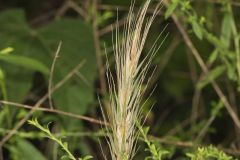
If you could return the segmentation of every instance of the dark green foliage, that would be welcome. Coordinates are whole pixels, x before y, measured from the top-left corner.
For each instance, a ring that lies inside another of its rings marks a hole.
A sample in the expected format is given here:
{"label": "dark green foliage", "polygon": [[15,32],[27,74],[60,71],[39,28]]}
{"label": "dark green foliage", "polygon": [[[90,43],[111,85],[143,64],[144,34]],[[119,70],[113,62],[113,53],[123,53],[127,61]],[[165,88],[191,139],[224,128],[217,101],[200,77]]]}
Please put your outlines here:
{"label": "dark green foliage", "polygon": [[[154,72],[143,100],[148,100],[144,105],[142,117],[146,117],[144,125],[149,126],[146,130],[144,126],[138,126],[139,138],[135,159],[198,160],[228,160],[239,159],[240,153],[240,141],[239,130],[233,121],[211,82],[216,82],[235,113],[239,119],[240,101],[240,5],[238,0],[207,0],[203,1],[179,0],[168,0],[163,7],[150,30],[144,50],[143,57],[147,54],[158,36],[166,25],[166,29],[156,43],[162,46],[156,54],[150,67],[148,77]],[[112,24],[114,29],[116,19],[122,20],[127,14],[131,1],[125,0],[101,1],[99,5],[97,15],[94,15],[94,7],[93,0],[71,0],[75,4],[65,11],[61,7],[67,4],[60,0],[31,2],[14,0],[10,2],[0,1],[0,100],[15,102],[32,106],[48,93],[48,89],[51,66],[59,43],[62,43],[59,55],[56,59],[56,63],[53,75],[52,88],[79,64],[83,62],[85,63],[71,78],[52,94],[52,99],[54,110],[59,110],[75,114],[88,116],[97,120],[102,119],[99,99],[104,107],[108,105],[108,90],[104,93],[100,93],[100,79],[105,77],[99,77],[99,65],[96,57],[96,45],[100,46],[100,56],[105,66],[107,56],[111,70],[114,70],[113,57],[112,33],[110,29]],[[42,122],[30,121],[35,127],[26,124],[22,126],[14,136],[3,145],[3,152],[4,160],[44,160],[56,158],[69,159],[69,152],[72,157],[80,157],[84,160],[91,159],[103,159],[102,151],[108,159],[109,151],[105,138],[105,132],[102,126],[94,122],[85,121],[81,118],[75,118],[57,113],[52,113],[37,111],[32,115]],[[28,114],[29,110],[6,104],[0,103],[0,139],[6,136],[19,121]],[[207,67],[209,72],[204,72],[193,54],[195,48]],[[179,25],[185,32],[193,46],[189,46],[180,29]],[[98,34],[93,32],[93,23],[95,19],[98,26]],[[136,11],[145,0],[136,0],[135,5]],[[49,98],[40,107],[50,109]],[[120,27],[120,40],[123,36],[123,27]],[[45,128],[39,124],[47,124],[53,122]],[[158,1],[153,1],[152,7],[156,5]],[[98,37],[100,44],[96,44]],[[176,19],[181,23],[176,24]],[[148,14],[152,14],[151,8]],[[46,134],[50,139],[46,140]]]}
{"label": "dark green foliage", "polygon": [[198,148],[195,154],[190,153],[186,154],[190,157],[191,157],[191,160],[209,160],[213,159],[222,160],[233,160],[233,158],[232,157],[227,155],[223,152],[212,146],[207,147],[199,148]]}

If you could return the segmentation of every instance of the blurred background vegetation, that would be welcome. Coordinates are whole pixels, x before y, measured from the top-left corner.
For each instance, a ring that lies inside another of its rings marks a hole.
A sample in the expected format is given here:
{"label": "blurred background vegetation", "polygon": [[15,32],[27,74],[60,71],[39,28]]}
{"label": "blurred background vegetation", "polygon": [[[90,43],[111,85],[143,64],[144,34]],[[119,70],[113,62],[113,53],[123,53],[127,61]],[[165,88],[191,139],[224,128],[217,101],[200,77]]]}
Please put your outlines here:
{"label": "blurred background vegetation", "polygon": [[[46,138],[43,133],[26,122],[33,117],[43,124],[49,124],[50,131],[68,143],[69,150],[77,157],[91,155],[96,159],[103,159],[103,153],[109,158],[109,152],[100,121],[102,117],[99,101],[107,101],[108,90],[105,72],[106,56],[110,65],[114,69],[112,32],[118,25],[121,31],[132,1],[128,0],[47,0],[36,1],[22,0],[0,0],[0,124],[1,149],[0,159],[8,160],[58,160],[65,153],[58,144]],[[149,51],[159,34],[163,33],[157,43],[162,46],[157,53],[151,66],[150,72],[154,71],[144,99],[150,98],[144,105],[144,116],[148,116],[144,126],[151,126],[148,135],[150,140],[159,148],[168,151],[164,159],[175,160],[187,159],[185,153],[194,153],[197,147],[213,145],[237,159],[240,155],[240,123],[239,119],[240,65],[240,2],[236,0],[163,0],[162,8],[150,30],[144,52]],[[139,140],[136,159],[141,159],[149,154],[143,141]],[[136,12],[145,0],[136,0],[135,5]],[[150,8],[147,13],[151,15],[154,11]],[[153,1],[152,9],[157,2]],[[55,59],[55,66],[51,67]],[[50,90],[51,96],[47,95]],[[118,17],[119,22],[115,23]]]}

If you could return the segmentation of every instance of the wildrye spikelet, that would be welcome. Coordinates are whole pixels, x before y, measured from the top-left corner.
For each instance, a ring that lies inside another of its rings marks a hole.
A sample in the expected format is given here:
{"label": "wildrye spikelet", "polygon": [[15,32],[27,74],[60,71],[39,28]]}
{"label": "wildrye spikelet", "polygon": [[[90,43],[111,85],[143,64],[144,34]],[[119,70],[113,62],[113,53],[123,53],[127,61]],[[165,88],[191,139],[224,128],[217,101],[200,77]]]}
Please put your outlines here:
{"label": "wildrye spikelet", "polygon": [[154,12],[151,17],[146,19],[146,23],[144,22],[148,7],[150,3],[150,0],[147,0],[143,6],[136,15],[133,12],[133,5],[131,6],[124,28],[123,38],[121,41],[124,43],[120,43],[119,30],[117,27],[116,32],[115,38],[116,47],[114,48],[115,60],[116,64],[115,68],[117,77],[115,81],[111,74],[109,70],[107,76],[108,76],[110,95],[110,111],[104,115],[105,119],[111,125],[106,129],[108,129],[109,147],[110,145],[111,155],[113,160],[128,160],[132,159],[135,153],[136,147],[137,132],[136,129],[136,121],[140,121],[141,117],[141,102],[145,87],[144,89],[142,86],[143,82],[153,56],[158,49],[154,42],[152,49],[149,52],[147,56],[140,61],[140,57],[144,47],[148,32],[153,21],[160,9],[160,2],[156,7]]}

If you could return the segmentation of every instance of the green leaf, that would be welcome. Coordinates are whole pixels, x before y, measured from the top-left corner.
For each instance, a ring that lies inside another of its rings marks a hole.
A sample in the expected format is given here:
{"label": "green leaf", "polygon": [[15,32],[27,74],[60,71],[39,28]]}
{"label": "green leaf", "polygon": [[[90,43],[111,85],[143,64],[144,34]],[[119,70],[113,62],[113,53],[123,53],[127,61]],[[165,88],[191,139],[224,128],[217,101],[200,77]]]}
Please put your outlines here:
{"label": "green leaf", "polygon": [[[5,23],[1,23],[0,29],[1,27],[1,32],[7,33],[9,35],[18,37],[19,36],[25,35],[30,29],[31,28],[27,25],[25,15],[23,10],[19,9],[10,9],[3,12],[1,12],[0,17],[0,22],[4,22]],[[11,32],[12,31],[14,32]]]}
{"label": "green leaf", "polygon": [[47,160],[31,143],[26,140],[19,138],[16,139],[16,144],[11,146],[10,148],[12,159],[17,160]]}
{"label": "green leaf", "polygon": [[0,54],[7,54],[11,53],[14,49],[10,47],[6,48],[0,51]]}
{"label": "green leaf", "polygon": [[208,59],[208,63],[212,64],[217,58],[218,57],[218,53],[219,53],[217,49],[215,49],[210,55]]}
{"label": "green leaf", "polygon": [[63,142],[63,146],[66,148],[68,148],[68,143],[67,142]]}
{"label": "green leaf", "polygon": [[[6,46],[11,46],[14,50],[16,56],[21,56],[30,58],[38,61],[47,65],[51,63],[51,59],[50,56],[49,51],[41,42],[37,35],[28,25],[26,21],[25,15],[23,10],[7,10],[0,13],[0,32],[1,36],[0,41],[0,48],[6,48]],[[8,96],[8,100],[17,102],[21,102],[26,96],[30,89],[32,85],[33,74],[36,70],[31,70],[20,67],[14,66],[9,63],[1,63],[1,67],[5,72],[6,83]],[[24,63],[19,61],[15,59],[17,58],[8,57],[8,61],[15,63]],[[45,67],[39,67],[43,72],[47,72]],[[5,54],[0,57],[6,56],[10,56]],[[10,51],[9,49],[6,50]]]}
{"label": "green leaf", "polygon": [[194,20],[191,22],[193,30],[196,36],[201,40],[202,40],[203,36],[202,29],[200,25],[195,21],[197,20]]}
{"label": "green leaf", "polygon": [[177,7],[180,1],[181,0],[172,0],[172,2],[168,7],[166,12],[165,13],[165,19],[169,18],[174,11]]}
{"label": "green leaf", "polygon": [[227,72],[228,78],[231,80],[236,81],[238,79],[236,71],[236,69],[235,65],[228,62],[226,62]]}
{"label": "green leaf", "polygon": [[[93,39],[92,30],[91,26],[85,23],[78,19],[62,19],[58,21],[53,22],[39,30],[38,33],[45,44],[47,46],[53,51],[55,51],[60,41],[62,41],[62,44],[58,60],[56,64],[53,81],[54,85],[62,79],[75,67],[84,60],[86,62],[82,68],[79,71],[80,76],[75,76],[57,90],[52,96],[57,108],[68,112],[72,112],[78,114],[84,114],[88,111],[90,103],[92,103],[94,99],[94,88],[93,86],[97,71],[96,68],[94,40]],[[72,121],[69,124],[69,119],[65,118],[64,120],[67,125],[69,130],[71,130],[70,128],[74,126],[75,127],[74,123],[79,123],[79,121]],[[84,77],[83,79],[80,77]]]}
{"label": "green leaf", "polygon": [[226,69],[227,68],[223,65],[219,66],[216,67],[207,74],[209,75],[206,75],[204,79],[197,84],[197,87],[200,89],[204,88],[205,86],[217,78],[222,74],[223,74]]}
{"label": "green leaf", "polygon": [[221,27],[221,40],[223,44],[224,44],[226,48],[229,48],[231,38],[232,32],[231,26],[233,19],[232,20],[232,16],[228,11],[224,16]]}
{"label": "green leaf", "polygon": [[187,153],[186,155],[192,159],[190,160],[205,160],[209,159],[226,160],[232,160],[234,159],[230,156],[226,154],[222,151],[212,146],[207,146],[209,147],[199,147],[196,152],[196,153],[192,154],[194,153]]}
{"label": "green leaf", "polygon": [[105,12],[102,13],[104,14],[98,15],[97,20],[97,24],[101,26],[102,25],[105,23],[107,23],[105,22],[114,16],[113,12],[109,11],[105,11]]}
{"label": "green leaf", "polygon": [[46,134],[46,136],[60,145],[61,147],[66,153],[69,158],[69,159],[76,160],[75,158],[70,151],[69,151],[67,142],[64,142],[60,139],[62,138],[58,138],[53,134],[52,134],[48,127],[43,127],[40,123],[39,124],[37,119],[36,119],[32,119],[34,120],[28,120],[28,123],[31,125],[33,125],[39,129]]}
{"label": "green leaf", "polygon": [[216,116],[219,115],[219,111],[224,107],[223,103],[220,99],[218,103],[213,103],[212,105],[211,114],[212,116]]}
{"label": "green leaf", "polygon": [[49,71],[48,67],[43,64],[40,62],[34,59],[27,57],[15,55],[0,55],[0,60],[17,65],[24,67],[28,69],[39,71],[45,74],[48,74],[49,72]]}
{"label": "green leaf", "polygon": [[211,33],[206,33],[206,37],[210,43],[211,43],[220,51],[221,50],[225,50],[225,47],[223,43],[221,43],[223,42],[219,40],[218,37],[217,37]]}
{"label": "green leaf", "polygon": [[79,158],[79,160],[88,160],[93,159],[93,156],[89,155],[88,155],[83,158]]}
{"label": "green leaf", "polygon": [[[0,41],[0,48],[5,48],[9,46],[13,47],[15,51],[15,55],[1,55],[1,60],[27,67],[28,69],[14,66],[8,63],[1,63],[1,66],[6,74],[7,91],[9,96],[10,101],[20,102],[24,99],[32,86],[33,70],[41,71],[46,73],[48,68],[50,68],[53,60],[53,53],[55,52],[60,41],[62,41],[62,45],[59,57],[57,60],[53,77],[53,86],[62,79],[75,67],[82,61],[86,61],[85,65],[79,71],[79,76],[75,76],[54,93],[52,97],[58,109],[79,114],[85,114],[90,109],[89,106],[94,100],[94,83],[97,71],[96,63],[95,50],[91,26],[78,19],[62,19],[58,21],[55,21],[35,31],[29,27],[26,21],[24,13],[22,10],[9,10],[0,14],[0,32],[1,36]],[[76,122],[79,126],[80,121],[74,120],[70,123],[68,118],[63,117],[63,118],[68,130],[72,130],[70,128],[76,127]],[[46,81],[48,78],[46,75]]]}
{"label": "green leaf", "polygon": [[60,159],[63,160],[69,160],[70,159],[68,155],[63,155],[63,157],[62,155]]}
{"label": "green leaf", "polygon": [[3,71],[0,67],[0,82],[3,81],[5,76]]}

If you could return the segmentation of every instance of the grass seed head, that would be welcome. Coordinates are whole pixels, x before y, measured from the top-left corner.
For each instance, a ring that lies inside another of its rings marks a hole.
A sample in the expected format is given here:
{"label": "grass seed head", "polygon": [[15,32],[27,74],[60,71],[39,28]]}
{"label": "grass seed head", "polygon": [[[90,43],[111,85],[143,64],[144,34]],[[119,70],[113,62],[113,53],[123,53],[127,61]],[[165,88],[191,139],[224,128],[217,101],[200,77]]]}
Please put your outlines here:
{"label": "grass seed head", "polygon": [[[142,53],[147,36],[151,25],[153,21],[160,9],[160,4],[157,5],[154,12],[152,16],[146,19],[147,10],[149,6],[151,0],[147,0],[136,15],[133,11],[134,3],[130,8],[128,15],[127,20],[124,26],[123,37],[120,41],[119,28],[116,29],[115,41],[116,45],[114,51],[116,65],[115,68],[117,77],[115,81],[110,71],[107,74],[109,83],[110,97],[110,111],[105,115],[106,119],[110,124],[110,128],[108,128],[109,134],[109,140],[108,142],[110,147],[112,159],[115,160],[128,160],[132,159],[135,152],[135,144],[137,136],[136,127],[136,121],[140,121],[141,106],[141,102],[144,91],[144,89],[142,89],[142,85],[145,78],[146,73],[150,65],[152,58],[156,51],[154,49],[150,51],[144,59],[140,61],[140,57]],[[155,43],[152,47],[155,48]]]}

